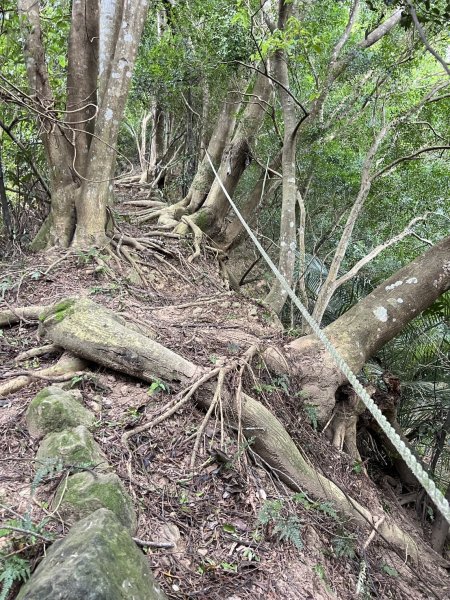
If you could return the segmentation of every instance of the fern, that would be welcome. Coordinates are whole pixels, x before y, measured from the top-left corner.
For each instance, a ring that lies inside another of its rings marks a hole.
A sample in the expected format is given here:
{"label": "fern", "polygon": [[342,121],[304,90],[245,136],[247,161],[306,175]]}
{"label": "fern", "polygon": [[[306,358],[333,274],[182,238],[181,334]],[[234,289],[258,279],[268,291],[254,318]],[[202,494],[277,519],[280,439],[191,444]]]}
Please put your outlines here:
{"label": "fern", "polygon": [[15,582],[18,581],[25,582],[30,576],[30,563],[28,560],[15,556],[11,556],[5,559],[0,558],[1,569],[0,576],[0,582],[2,586],[0,594],[0,600],[6,600]]}
{"label": "fern", "polygon": [[260,511],[258,517],[258,521],[263,525],[267,525],[272,522],[276,521],[277,519],[281,518],[281,513],[283,506],[283,502],[280,500],[276,500],[272,501],[265,501],[263,506]]}
{"label": "fern", "polygon": [[63,461],[59,458],[50,458],[43,461],[42,462],[36,472],[31,485],[31,494],[33,497],[35,493],[42,481],[48,477],[53,477],[61,473],[64,469],[64,465]]}
{"label": "fern", "polygon": [[298,518],[294,515],[290,515],[288,516],[277,520],[274,525],[274,532],[278,537],[280,541],[287,541],[292,543],[299,550],[303,549],[304,545],[300,533],[301,526]]}
{"label": "fern", "polygon": [[301,536],[301,525],[297,515],[289,515],[285,516],[283,513],[284,505],[282,500],[265,501],[257,520],[263,525],[273,525],[273,531],[280,541],[286,541],[292,543],[297,549],[301,550],[304,546]]}

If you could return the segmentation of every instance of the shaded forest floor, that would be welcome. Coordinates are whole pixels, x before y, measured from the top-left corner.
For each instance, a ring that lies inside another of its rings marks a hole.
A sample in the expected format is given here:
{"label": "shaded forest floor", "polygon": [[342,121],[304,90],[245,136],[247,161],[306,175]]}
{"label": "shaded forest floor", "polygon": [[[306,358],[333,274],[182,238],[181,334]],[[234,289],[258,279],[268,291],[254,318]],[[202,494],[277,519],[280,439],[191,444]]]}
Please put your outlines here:
{"label": "shaded forest floor", "polygon": [[[95,437],[131,495],[139,516],[136,536],[143,540],[174,542],[174,549],[149,549],[147,559],[169,598],[225,599],[297,599],[308,600],[366,598],[424,599],[449,597],[450,581],[441,568],[424,563],[412,569],[377,537],[366,546],[368,534],[335,514],[333,507],[293,493],[261,464],[249,445],[238,445],[235,433],[220,419],[220,410],[207,425],[194,477],[189,475],[189,464],[197,431],[205,416],[192,402],[169,419],[131,439],[131,453],[121,444],[122,433],[146,422],[178,391],[159,381],[151,386],[92,364],[92,372],[69,383],[80,389],[86,406],[98,416]],[[140,253],[146,286],[132,267],[121,261],[122,270],[101,251],[70,253],[61,251],[36,255],[16,255],[2,265],[0,280],[0,309],[52,303],[68,296],[87,296],[119,313],[145,333],[152,330],[158,341],[195,363],[209,367],[242,354],[256,341],[263,346],[282,338],[279,324],[261,304],[230,290],[222,278],[215,253],[203,246],[201,255],[191,263],[187,258],[194,252],[190,241],[156,237],[163,245],[161,252]],[[295,383],[282,378],[273,379],[258,358],[244,376],[244,387],[275,413],[313,465],[368,508],[380,501],[408,533],[424,535],[412,511],[400,507],[393,492],[380,491],[346,455],[335,450],[314,430],[314,423],[303,410]],[[20,514],[30,513],[33,522],[41,522],[61,476],[44,479],[33,496],[34,457],[39,443],[29,437],[23,418],[30,400],[47,382],[37,381],[30,386],[0,400],[0,503]],[[19,353],[40,345],[36,324],[22,321],[21,325],[0,331],[0,379],[5,379],[16,371],[52,365],[58,357],[53,355],[30,360],[18,366],[13,360]],[[68,526],[59,519],[52,519],[47,528],[62,535]],[[43,546],[24,550],[37,561]],[[119,226],[129,235],[134,231],[124,220]],[[1,509],[2,520],[12,517],[8,510]],[[102,266],[103,260],[113,269],[112,275]],[[365,581],[358,596],[358,580]]]}

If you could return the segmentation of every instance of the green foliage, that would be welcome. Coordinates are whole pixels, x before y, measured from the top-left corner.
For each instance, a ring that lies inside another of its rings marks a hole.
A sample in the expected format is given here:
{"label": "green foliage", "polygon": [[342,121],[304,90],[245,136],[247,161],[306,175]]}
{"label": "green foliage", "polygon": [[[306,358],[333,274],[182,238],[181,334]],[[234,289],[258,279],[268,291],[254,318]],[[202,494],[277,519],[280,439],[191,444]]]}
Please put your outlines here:
{"label": "green foliage", "polygon": [[166,383],[159,379],[155,379],[151,384],[147,391],[147,394],[151,396],[156,394],[162,391],[162,392],[169,393],[170,391],[169,387]]}
{"label": "green foliage", "polygon": [[356,555],[356,549],[355,545],[356,539],[353,537],[337,537],[332,540],[333,547],[335,554],[338,558],[343,558],[354,559]]}
{"label": "green foliage", "polygon": [[271,378],[272,384],[259,383],[253,386],[253,389],[259,394],[267,393],[271,393],[275,391],[281,391],[289,395],[289,380],[288,376],[282,374]]}
{"label": "green foliage", "polygon": [[60,459],[52,458],[48,458],[47,460],[41,461],[37,469],[31,484],[31,494],[33,497],[37,489],[44,479],[48,478],[52,478],[62,473],[64,469],[64,462]]}
{"label": "green foliage", "polygon": [[304,409],[307,416],[309,420],[311,425],[316,432],[318,428],[317,409],[314,405],[309,404],[305,403],[307,404],[304,404]]}
{"label": "green foliage", "polygon": [[291,543],[299,550],[303,549],[303,542],[301,536],[301,524],[297,516],[283,513],[284,504],[282,500],[276,500],[270,501],[266,500],[258,515],[258,520],[261,525],[273,527],[273,532],[280,541],[286,541]]}
{"label": "green foliage", "polygon": [[387,564],[383,564],[381,568],[383,572],[392,577],[398,577],[399,575],[398,571],[393,567]]}
{"label": "green foliage", "polygon": [[15,582],[25,582],[30,577],[31,571],[31,566],[29,560],[20,557],[15,555],[4,558],[0,554],[0,563],[1,567],[0,578],[0,582],[2,586],[0,594],[0,600],[7,600],[9,594]]}
{"label": "green foliage", "polygon": [[292,498],[295,502],[300,504],[304,509],[309,510],[316,510],[336,520],[340,520],[337,513],[331,502],[325,501],[312,501],[304,492],[300,492],[293,495]]}

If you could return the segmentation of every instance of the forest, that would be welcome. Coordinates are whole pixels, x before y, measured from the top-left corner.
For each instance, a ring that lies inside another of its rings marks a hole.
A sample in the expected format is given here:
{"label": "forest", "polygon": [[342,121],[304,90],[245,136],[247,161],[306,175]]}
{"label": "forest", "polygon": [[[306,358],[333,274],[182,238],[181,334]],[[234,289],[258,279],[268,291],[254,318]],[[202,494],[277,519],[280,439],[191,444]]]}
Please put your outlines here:
{"label": "forest", "polygon": [[450,4],[449,0],[5,0],[0,10],[0,600],[155,599],[450,599]]}

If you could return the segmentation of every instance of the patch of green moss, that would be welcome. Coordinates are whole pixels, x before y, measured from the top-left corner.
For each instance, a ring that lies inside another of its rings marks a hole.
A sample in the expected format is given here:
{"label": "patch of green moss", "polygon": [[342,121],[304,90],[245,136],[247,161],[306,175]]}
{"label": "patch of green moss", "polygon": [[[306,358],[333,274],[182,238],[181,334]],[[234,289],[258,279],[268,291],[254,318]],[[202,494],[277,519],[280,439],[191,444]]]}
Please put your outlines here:
{"label": "patch of green moss", "polygon": [[66,481],[62,482],[57,491],[52,507],[59,507],[59,511],[64,518],[77,521],[85,517],[100,508],[106,508],[112,511],[123,525],[133,533],[136,527],[136,519],[131,500],[117,475],[110,473],[95,473],[84,471],[70,476]]}
{"label": "patch of green moss", "polygon": [[76,300],[72,298],[69,298],[62,301],[57,304],[49,311],[42,313],[39,317],[39,322],[44,322],[48,319],[51,319],[58,323],[60,322],[67,316],[73,312],[73,306]]}
{"label": "patch of green moss", "polygon": [[29,406],[26,415],[26,422],[31,435],[37,437],[50,433],[81,425],[88,427],[92,427],[95,420],[95,416],[78,402],[73,393],[67,392],[55,386],[51,386],[40,391],[32,401]]}
{"label": "patch of green moss", "polygon": [[61,459],[67,465],[75,466],[80,465],[84,466],[88,464],[107,468],[107,463],[102,453],[100,448],[89,431],[83,425],[75,428],[69,429],[59,432],[51,433],[43,439],[37,453],[36,457],[38,461],[44,461],[48,459]]}
{"label": "patch of green moss", "polygon": [[208,211],[200,210],[195,217],[194,221],[197,226],[204,232],[209,224],[210,220],[208,213],[206,212]]}

